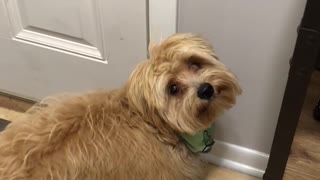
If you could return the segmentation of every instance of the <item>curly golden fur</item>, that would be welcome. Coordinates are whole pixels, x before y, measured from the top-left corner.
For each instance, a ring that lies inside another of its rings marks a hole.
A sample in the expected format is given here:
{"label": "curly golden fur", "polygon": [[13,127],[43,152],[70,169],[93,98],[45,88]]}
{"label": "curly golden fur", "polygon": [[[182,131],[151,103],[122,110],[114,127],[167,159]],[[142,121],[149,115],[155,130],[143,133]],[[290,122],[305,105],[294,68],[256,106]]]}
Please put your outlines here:
{"label": "curly golden fur", "polygon": [[[200,160],[197,154],[190,152],[177,134],[182,133],[193,134],[210,126],[219,114],[233,106],[241,90],[236,78],[217,58],[212,49],[202,38],[191,34],[176,34],[150,49],[150,60],[145,61],[137,67],[124,87],[110,91],[98,91],[81,94],[63,95],[51,97],[45,99],[33,107],[22,117],[8,126],[5,131],[0,133],[0,180],[79,180],[128,179],[132,180],[137,179],[189,180],[202,179],[206,176],[205,163]],[[203,83],[210,83],[214,89],[214,97],[209,99],[200,99],[197,94],[199,86]]]}

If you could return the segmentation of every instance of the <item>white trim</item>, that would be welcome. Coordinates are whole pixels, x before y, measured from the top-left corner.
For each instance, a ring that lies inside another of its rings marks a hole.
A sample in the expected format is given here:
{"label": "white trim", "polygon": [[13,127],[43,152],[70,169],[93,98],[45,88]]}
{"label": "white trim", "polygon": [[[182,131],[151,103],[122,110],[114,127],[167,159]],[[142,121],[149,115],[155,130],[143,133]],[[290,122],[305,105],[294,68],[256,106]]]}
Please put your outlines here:
{"label": "white trim", "polygon": [[232,144],[227,143],[218,141],[216,141],[210,153],[201,155],[203,159],[211,163],[224,167],[238,171],[243,173],[262,178],[268,163],[269,155],[261,152],[246,148]]}
{"label": "white trim", "polygon": [[[62,49],[53,47],[46,45],[45,45],[35,42],[23,39],[17,38],[13,38],[15,41],[31,45],[47,49],[54,51],[59,52],[70,55],[78,57],[88,59],[86,60],[91,60],[97,62],[105,64],[108,64],[108,62],[107,60],[103,60],[88,56],[84,55],[86,54],[80,53],[71,52]],[[10,92],[9,94],[11,94]]]}
{"label": "white trim", "polygon": [[75,42],[76,41],[71,41],[60,38],[58,38],[34,31],[32,31],[24,29],[25,30],[23,30],[17,34],[15,38],[40,44],[43,45],[59,49],[67,51],[72,52],[86,56],[92,57],[98,59],[103,60],[103,58],[98,49],[95,47],[81,43]]}
{"label": "white trim", "polygon": [[[209,162],[247,174],[255,176],[261,178],[263,175],[266,168],[269,157],[268,154],[263,153],[253,150],[235,145],[223,142],[217,141],[213,147],[212,151],[208,154],[201,155],[203,158]],[[157,43],[163,39],[177,32],[178,10],[178,0],[148,0],[149,10],[149,28],[149,40],[151,44]]]}
{"label": "white trim", "polygon": [[[103,25],[100,18],[100,1],[94,1],[92,12],[95,12],[95,16],[90,19],[90,14],[84,14],[84,18],[85,19],[81,18],[83,28],[92,26],[87,22],[93,21],[97,27],[93,28],[98,32],[94,32],[100,36],[94,39],[94,37],[87,37],[79,38],[75,37],[61,38],[60,35],[55,36],[54,32],[49,33],[47,32],[41,32],[38,28],[30,26],[26,23],[24,14],[20,14],[24,10],[19,9],[19,5],[18,0],[10,0],[5,3],[11,24],[13,30],[14,36],[13,40],[17,40],[27,42],[31,42],[35,45],[38,44],[40,45],[58,49],[67,52],[81,55],[87,57],[103,61],[108,61],[102,57],[105,50],[101,41],[102,37],[101,28]],[[98,41],[92,44],[90,41]],[[101,54],[99,49],[103,50]],[[91,32],[91,30],[87,30],[87,32]]]}
{"label": "white trim", "polygon": [[149,39],[151,44],[156,43],[169,36],[176,33],[177,31],[177,17],[178,0],[149,0]]}

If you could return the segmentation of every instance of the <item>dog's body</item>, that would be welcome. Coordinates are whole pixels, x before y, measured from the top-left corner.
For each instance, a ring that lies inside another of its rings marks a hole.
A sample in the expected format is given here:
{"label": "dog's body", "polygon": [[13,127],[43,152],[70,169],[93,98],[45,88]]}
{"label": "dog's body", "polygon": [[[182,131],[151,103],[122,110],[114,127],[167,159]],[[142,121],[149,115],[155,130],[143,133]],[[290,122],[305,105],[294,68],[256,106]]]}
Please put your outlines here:
{"label": "dog's body", "polygon": [[[83,180],[104,179],[189,179],[199,179],[201,167],[198,160],[190,154],[183,144],[176,144],[176,142],[167,142],[153,126],[147,124],[143,119],[148,117],[141,117],[131,110],[123,90],[117,90],[110,92],[96,92],[83,95],[76,95],[69,97],[64,97],[61,101],[55,98],[48,107],[37,107],[29,112],[26,119],[22,119],[11,124],[0,138],[0,168],[0,180],[21,179],[39,180],[47,178],[68,180],[75,179]],[[175,137],[174,133],[167,136]]]}
{"label": "dog's body", "polygon": [[[177,134],[182,133],[193,134],[200,130],[208,127],[220,113],[229,108],[235,103],[235,97],[241,91],[233,75],[220,63],[216,59],[209,46],[200,38],[187,34],[173,36],[151,51],[152,59],[144,62],[134,71],[127,84],[123,88],[111,91],[100,91],[77,95],[67,95],[47,99],[30,109],[25,116],[9,125],[0,135],[0,180],[40,180],[44,179],[83,180],[124,179],[145,179],[184,180],[204,179],[206,170],[205,163],[200,161],[197,156],[188,149]],[[203,82],[207,82],[205,88],[202,88]]]}

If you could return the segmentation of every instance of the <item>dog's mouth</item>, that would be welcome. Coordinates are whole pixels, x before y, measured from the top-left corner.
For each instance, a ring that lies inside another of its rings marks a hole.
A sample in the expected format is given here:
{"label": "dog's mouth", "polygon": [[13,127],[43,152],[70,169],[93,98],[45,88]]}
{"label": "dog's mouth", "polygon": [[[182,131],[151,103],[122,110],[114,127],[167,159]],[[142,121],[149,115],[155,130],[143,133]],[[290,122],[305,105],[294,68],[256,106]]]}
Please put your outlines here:
{"label": "dog's mouth", "polygon": [[198,116],[200,117],[207,114],[209,108],[210,102],[208,102],[201,104],[198,108]]}
{"label": "dog's mouth", "polygon": [[198,111],[198,112],[200,115],[206,113],[208,111],[208,107],[206,106],[201,106]]}
{"label": "dog's mouth", "polygon": [[212,116],[214,111],[212,108],[213,108],[214,102],[218,97],[219,99],[219,94],[215,94],[211,99],[204,101],[202,100],[198,107],[197,108],[197,117],[201,119],[205,118],[206,119],[208,117]]}

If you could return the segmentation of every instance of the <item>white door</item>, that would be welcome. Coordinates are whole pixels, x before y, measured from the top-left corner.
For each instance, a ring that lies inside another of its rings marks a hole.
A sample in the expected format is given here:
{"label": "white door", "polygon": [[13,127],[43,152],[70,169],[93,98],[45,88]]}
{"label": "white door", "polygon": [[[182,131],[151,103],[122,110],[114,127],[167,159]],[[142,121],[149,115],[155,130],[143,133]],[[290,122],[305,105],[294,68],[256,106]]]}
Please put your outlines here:
{"label": "white door", "polygon": [[32,99],[39,99],[51,94],[63,92],[75,92],[91,90],[101,88],[114,88],[122,85],[136,65],[147,57],[147,0],[0,0],[0,91]]}

